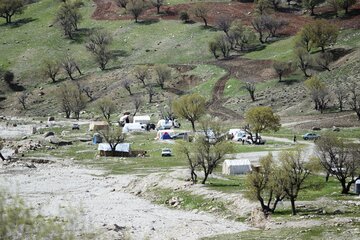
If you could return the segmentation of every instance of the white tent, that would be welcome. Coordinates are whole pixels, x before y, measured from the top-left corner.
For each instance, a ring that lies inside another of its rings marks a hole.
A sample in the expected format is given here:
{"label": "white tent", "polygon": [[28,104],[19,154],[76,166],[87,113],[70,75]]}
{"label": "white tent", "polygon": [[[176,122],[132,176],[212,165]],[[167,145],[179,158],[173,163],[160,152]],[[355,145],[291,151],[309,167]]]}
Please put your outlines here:
{"label": "white tent", "polygon": [[146,124],[150,123],[150,116],[146,115],[142,115],[144,116],[134,116],[133,119],[133,123],[137,123]]}
{"label": "white tent", "polygon": [[109,127],[108,123],[104,121],[99,121],[95,122],[91,122],[89,125],[89,131],[107,130]]}
{"label": "white tent", "polygon": [[[118,152],[124,152],[129,153],[130,151],[130,143],[119,143],[116,147],[115,151]],[[100,143],[98,146],[98,150],[101,151],[111,151],[111,148],[109,144],[107,143]]]}
{"label": "white tent", "polygon": [[126,133],[136,131],[144,131],[146,130],[146,126],[145,124],[135,123],[126,123],[123,128],[123,133]]}
{"label": "white tent", "polygon": [[222,169],[222,173],[228,175],[232,175],[245,174],[251,171],[252,170],[250,160],[246,159],[240,159],[242,160],[237,159],[235,160],[225,160],[223,163]]}
{"label": "white tent", "polygon": [[170,120],[160,119],[162,120],[159,120],[156,126],[156,127],[158,130],[171,129],[173,126],[173,122]]}

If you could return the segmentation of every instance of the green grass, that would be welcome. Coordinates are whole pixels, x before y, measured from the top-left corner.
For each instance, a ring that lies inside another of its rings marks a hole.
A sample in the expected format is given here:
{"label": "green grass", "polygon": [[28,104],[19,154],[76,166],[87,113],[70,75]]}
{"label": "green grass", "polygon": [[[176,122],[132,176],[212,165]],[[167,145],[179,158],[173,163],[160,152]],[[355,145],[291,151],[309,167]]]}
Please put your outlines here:
{"label": "green grass", "polygon": [[194,75],[201,79],[203,81],[199,85],[195,87],[192,91],[198,93],[203,96],[208,100],[210,100],[212,96],[213,87],[214,87],[216,83],[220,78],[226,74],[226,70],[223,69],[219,67],[212,65],[199,65],[194,69],[188,72],[189,75]]}
{"label": "green grass", "polygon": [[360,223],[356,221],[348,224],[341,224],[337,226],[332,227],[326,224],[326,225],[303,227],[299,226],[295,228],[282,228],[267,230],[251,230],[238,233],[234,234],[226,234],[215,236],[203,238],[205,240],[224,240],[222,239],[231,240],[236,240],[240,239],[245,240],[249,239],[253,240],[258,239],[291,239],[298,240],[302,239],[307,240],[314,239],[356,239],[358,238]]}
{"label": "green grass", "polygon": [[[224,175],[223,178],[211,178],[207,181],[206,186],[210,189],[226,193],[238,193],[242,191],[244,191],[245,187],[244,182],[245,175],[238,175],[240,176],[232,175]],[[219,171],[220,167],[218,170]]]}
{"label": "green grass", "polygon": [[[245,89],[241,88],[245,85],[245,82],[235,78],[230,78],[227,82],[225,86],[224,93],[224,97],[236,97],[245,96],[250,98],[248,93]],[[266,89],[267,88],[271,88],[276,86],[279,85],[278,80],[279,79],[274,79],[263,82],[260,82],[256,84],[256,91],[261,91]],[[256,97],[256,93],[255,91],[255,95]]]}
{"label": "green grass", "polygon": [[156,197],[155,203],[160,204],[166,204],[167,200],[171,199],[173,197],[178,197],[181,201],[180,208],[186,210],[195,210],[195,209],[200,211],[218,213],[223,215],[227,213],[226,203],[221,201],[208,199],[203,197],[204,196],[196,195],[192,194],[186,191],[175,191],[171,189],[157,188],[152,190],[152,194]]}
{"label": "green grass", "polygon": [[340,31],[340,33],[338,37],[336,45],[340,46],[353,47],[359,47],[360,45],[360,31],[358,30],[351,29],[348,29]]}
{"label": "green grass", "polygon": [[[123,56],[119,56],[115,62],[111,63],[108,67],[117,67],[122,64],[157,63],[182,63],[201,62],[212,59],[207,50],[207,41],[216,33],[203,28],[200,24],[183,24],[179,21],[161,21],[150,24],[137,24],[132,21],[97,21],[90,18],[94,9],[92,1],[86,1],[85,6],[80,9],[84,19],[79,26],[81,30],[90,30],[96,28],[103,28],[113,34],[112,50],[122,51]],[[85,48],[86,36],[82,36],[75,41],[70,40],[65,38],[60,30],[55,26],[50,27],[59,4],[51,0],[42,0],[28,6],[23,14],[15,17],[13,21],[32,18],[34,20],[18,27],[11,25],[4,25],[1,19],[0,31],[5,34],[0,34],[0,51],[2,55],[0,67],[13,69],[19,76],[38,79],[42,61],[46,58],[60,58],[68,53],[73,54],[79,62],[82,69],[86,71],[94,71],[97,67],[92,58]]]}
{"label": "green grass", "polygon": [[293,46],[293,41],[294,37],[288,37],[290,38],[283,39],[267,45],[264,49],[258,51],[254,51],[246,54],[243,56],[250,59],[265,59],[283,61],[288,61],[292,60],[293,56],[292,57],[293,51],[292,52]]}

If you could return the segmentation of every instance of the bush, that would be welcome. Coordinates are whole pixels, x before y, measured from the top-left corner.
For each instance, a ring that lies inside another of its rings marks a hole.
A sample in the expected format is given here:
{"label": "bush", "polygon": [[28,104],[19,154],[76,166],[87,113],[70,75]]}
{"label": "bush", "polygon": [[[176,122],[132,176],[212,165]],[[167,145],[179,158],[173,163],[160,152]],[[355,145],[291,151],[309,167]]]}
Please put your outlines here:
{"label": "bush", "polygon": [[181,20],[185,23],[187,23],[188,22],[190,18],[189,15],[186,11],[182,11],[180,14],[180,20]]}

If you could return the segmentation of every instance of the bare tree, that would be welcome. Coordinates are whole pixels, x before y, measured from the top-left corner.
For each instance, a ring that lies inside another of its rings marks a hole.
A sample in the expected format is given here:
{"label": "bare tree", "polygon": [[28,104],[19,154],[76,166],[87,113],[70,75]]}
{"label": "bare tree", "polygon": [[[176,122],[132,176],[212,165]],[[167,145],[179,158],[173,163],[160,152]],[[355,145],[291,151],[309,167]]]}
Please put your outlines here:
{"label": "bare tree", "polygon": [[263,43],[267,42],[270,37],[274,37],[277,36],[277,32],[285,26],[286,26],[287,22],[281,19],[277,19],[271,16],[266,15],[262,15],[253,19],[252,24],[252,25],[254,29],[259,35],[259,40],[262,44]]}
{"label": "bare tree", "polygon": [[111,34],[102,30],[95,30],[91,35],[87,44],[86,43],[86,48],[94,55],[96,63],[97,62],[98,63],[101,70],[105,70],[108,63],[111,60],[112,56],[111,52],[108,50],[108,46],[111,44],[112,40]]}
{"label": "bare tree", "polygon": [[82,75],[82,72],[81,72],[79,67],[75,60],[72,57],[68,56],[64,58],[61,63],[62,68],[64,69],[70,78],[71,80],[75,80],[74,79],[73,75],[75,71],[78,71],[79,74]]}
{"label": "bare tree", "polygon": [[318,54],[318,55],[315,60],[316,60],[317,65],[321,67],[323,69],[329,71],[331,71],[329,67],[330,64],[333,60],[333,54],[329,52],[324,52],[326,53],[322,53]]}
{"label": "bare tree", "polygon": [[283,81],[282,80],[282,76],[285,74],[288,74],[290,72],[291,68],[291,64],[284,62],[275,61],[273,64],[273,68],[276,72],[279,78],[279,82]]}
{"label": "bare tree", "polygon": [[151,0],[152,5],[157,8],[157,14],[160,14],[160,7],[164,5],[164,0]]}
{"label": "bare tree", "polygon": [[254,18],[252,22],[251,23],[255,31],[258,33],[259,37],[260,38],[258,38],[261,43],[265,43],[269,36],[265,37],[265,41],[264,39],[264,35],[265,35],[267,30],[265,24],[264,18],[263,16],[259,16],[259,17]]}
{"label": "bare tree", "polygon": [[68,84],[62,84],[59,89],[59,90],[56,95],[60,104],[61,110],[65,113],[65,117],[68,118],[70,118],[71,112],[71,96],[70,85]]}
{"label": "bare tree", "polygon": [[79,120],[80,116],[80,112],[85,109],[87,103],[80,89],[76,86],[75,86],[71,88],[71,94],[70,103],[71,109],[74,114],[75,119]]}
{"label": "bare tree", "polygon": [[60,86],[59,92],[58,90],[57,95],[58,100],[60,103],[61,109],[65,112],[66,118],[70,118],[71,112],[73,112],[76,119],[79,119],[80,115],[80,113],[86,106],[86,101],[83,96],[81,91],[76,84],[72,83],[65,83]]}
{"label": "bare tree", "polygon": [[320,163],[326,172],[331,175],[335,176],[340,183],[342,187],[342,194],[348,194],[350,190],[351,185],[358,179],[360,179],[360,163],[358,160],[360,156],[360,152],[359,145],[346,143],[342,138],[338,138],[331,134],[324,134],[320,139],[316,141],[317,153]]}
{"label": "bare tree", "polygon": [[127,3],[128,5],[129,0],[116,0],[116,2],[118,6],[126,9]]}
{"label": "bare tree", "polygon": [[251,82],[246,82],[244,86],[240,87],[243,89],[247,90],[250,95],[252,101],[254,102],[256,100],[255,97],[255,92],[256,88],[255,83]]}
{"label": "bare tree", "polygon": [[272,6],[272,7],[275,11],[279,10],[279,5],[281,4],[281,0],[268,0],[269,2]]}
{"label": "bare tree", "polygon": [[133,16],[136,23],[138,22],[138,19],[141,15],[144,12],[145,8],[143,0],[129,0],[129,3],[127,5],[127,9],[131,14]]}
{"label": "bare tree", "polygon": [[106,142],[107,143],[108,143],[111,149],[113,155],[115,155],[117,145],[124,142],[125,140],[125,134],[122,133],[122,129],[119,127],[111,126],[106,130],[104,131],[100,131],[100,133],[103,137]]}
{"label": "bare tree", "polygon": [[336,96],[337,101],[338,101],[340,113],[341,112],[343,111],[343,106],[345,101],[347,97],[347,91],[344,87],[339,84],[335,86],[335,88],[334,92]]}
{"label": "bare tree", "polygon": [[128,91],[129,95],[132,95],[131,89],[132,81],[128,78],[126,78],[121,81],[121,86]]}
{"label": "bare tree", "polygon": [[77,83],[78,87],[90,100],[90,101],[94,101],[93,90],[88,86],[84,86],[79,83]]}
{"label": "bare tree", "polygon": [[255,3],[256,1],[255,9],[258,14],[261,15],[269,14],[272,10],[272,6],[270,1],[268,0],[256,0]]}
{"label": "bare tree", "polygon": [[336,17],[338,17],[338,12],[340,7],[339,4],[338,0],[328,0],[326,1],[328,5],[332,8],[334,12]]}
{"label": "bare tree", "polygon": [[43,70],[42,70],[45,77],[47,77],[51,79],[54,84],[56,81],[56,77],[58,74],[60,70],[60,64],[56,61],[46,60],[43,64]]}
{"label": "bare tree", "polygon": [[155,71],[157,75],[157,82],[161,88],[162,89],[164,89],[164,86],[165,82],[171,79],[171,70],[168,66],[164,65],[156,65],[154,68]]}
{"label": "bare tree", "polygon": [[28,94],[25,92],[21,92],[18,97],[18,101],[21,105],[23,110],[26,110],[27,108],[27,104]]}
{"label": "bare tree", "polygon": [[297,47],[294,49],[295,59],[295,63],[298,68],[304,73],[305,77],[309,77],[312,76],[308,74],[307,70],[309,69],[311,61],[311,59],[310,55],[306,49],[301,47]]}
{"label": "bare tree", "polygon": [[155,91],[153,84],[148,84],[146,87],[146,91],[148,95],[149,99],[148,102],[151,103],[152,103],[153,96],[154,96],[156,92]]}
{"label": "bare tree", "polygon": [[360,120],[360,87],[356,80],[358,76],[357,76],[352,80],[350,81],[348,89],[349,89],[351,96],[350,101],[350,105],[352,109],[357,115],[359,122]]}
{"label": "bare tree", "polygon": [[230,57],[229,56],[231,48],[231,43],[229,42],[229,38],[224,35],[220,35],[215,38],[215,40],[217,44],[218,49],[220,50],[224,58]]}
{"label": "bare tree", "polygon": [[139,110],[143,103],[143,99],[140,95],[136,95],[132,97],[132,102],[134,106],[135,110],[133,114],[133,116],[135,116]]}
{"label": "bare tree", "polygon": [[59,27],[61,27],[64,32],[65,36],[67,36],[71,39],[73,39],[73,35],[76,30],[78,30],[78,25],[82,17],[79,11],[79,7],[75,3],[70,2],[66,2],[61,5],[61,6],[56,14],[55,21],[55,23],[59,25]]}
{"label": "bare tree", "polygon": [[225,33],[228,38],[229,36],[229,34],[228,33],[230,29],[233,20],[230,16],[226,15],[222,15],[216,19],[216,24],[217,28],[221,30]]}
{"label": "bare tree", "polygon": [[134,70],[134,75],[136,78],[137,79],[142,83],[145,88],[146,86],[145,80],[149,78],[149,70],[147,66],[136,66]]}
{"label": "bare tree", "polygon": [[205,27],[209,26],[208,25],[207,21],[208,15],[208,11],[209,11],[205,4],[204,4],[199,3],[195,5],[192,10],[193,14],[197,17],[202,19],[204,22]]}

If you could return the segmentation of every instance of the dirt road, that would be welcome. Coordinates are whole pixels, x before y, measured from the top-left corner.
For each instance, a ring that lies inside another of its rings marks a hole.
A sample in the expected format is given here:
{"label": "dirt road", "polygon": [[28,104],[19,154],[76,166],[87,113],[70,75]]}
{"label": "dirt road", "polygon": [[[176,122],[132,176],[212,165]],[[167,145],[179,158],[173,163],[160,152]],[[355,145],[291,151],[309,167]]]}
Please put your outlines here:
{"label": "dirt road", "polygon": [[148,201],[127,193],[123,189],[134,177],[127,175],[105,176],[103,171],[76,166],[69,161],[57,160],[57,163],[45,165],[38,164],[36,169],[31,169],[15,165],[0,168],[0,184],[11,191],[16,192],[30,204],[36,208],[40,207],[42,214],[56,216],[65,214],[60,211],[69,207],[83,210],[79,217],[80,222],[86,223],[86,229],[96,229],[102,231],[101,239],[115,239],[120,237],[120,233],[114,230],[114,223],[123,228],[134,239],[193,239],[216,234],[237,232],[249,229],[249,227],[242,223],[226,220],[204,213],[197,213],[179,210],[173,210],[163,206],[155,205]]}

